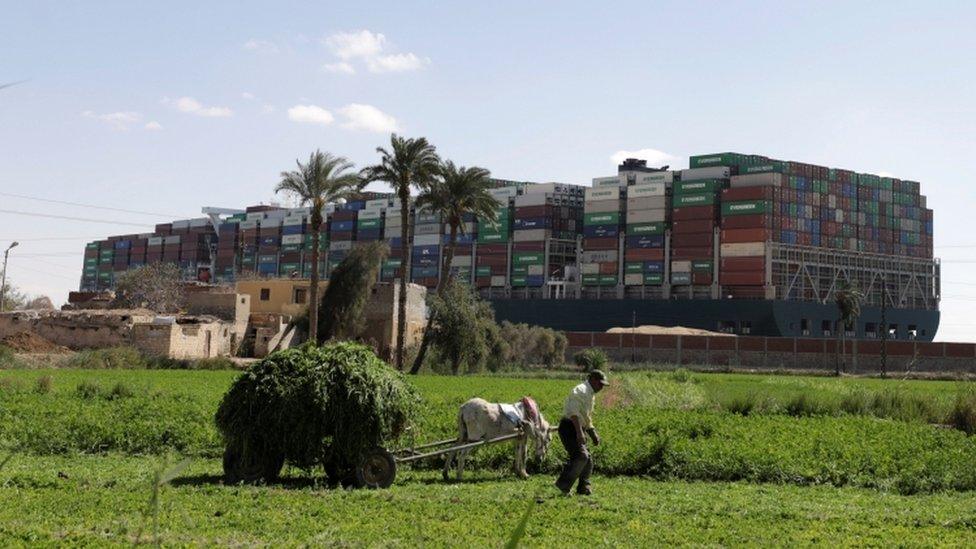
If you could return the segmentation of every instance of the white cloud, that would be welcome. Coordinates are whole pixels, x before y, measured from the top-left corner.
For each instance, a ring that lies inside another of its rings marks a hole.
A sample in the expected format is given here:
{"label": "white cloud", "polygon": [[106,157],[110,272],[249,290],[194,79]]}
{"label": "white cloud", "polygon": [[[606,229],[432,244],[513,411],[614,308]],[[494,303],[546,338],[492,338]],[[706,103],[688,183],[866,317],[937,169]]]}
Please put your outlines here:
{"label": "white cloud", "polygon": [[140,113],[132,111],[120,111],[111,113],[99,114],[89,110],[81,112],[81,116],[104,122],[115,129],[120,130],[127,130],[132,125],[138,123],[143,119]]}
{"label": "white cloud", "polygon": [[337,111],[347,119],[342,125],[343,128],[381,133],[389,133],[398,131],[398,126],[395,118],[370,105],[353,103],[341,108]]}
{"label": "white cloud", "polygon": [[147,123],[146,123],[144,127],[144,129],[149,130],[161,130],[162,126],[159,122],[155,121],[151,121]]}
{"label": "white cloud", "polygon": [[620,150],[612,154],[609,159],[615,166],[621,164],[626,158],[633,158],[646,160],[649,166],[658,166],[671,161],[677,158],[670,154],[659,150],[648,148],[636,150],[633,151]]}
{"label": "white cloud", "polygon": [[274,105],[267,104],[263,106],[261,110],[262,114],[269,114],[273,113],[276,109]]}
{"label": "white cloud", "polygon": [[422,59],[412,53],[378,56],[367,60],[367,65],[370,71],[375,73],[390,72],[401,72],[417,70],[422,68],[430,63],[430,59],[426,58]]}
{"label": "white cloud", "polygon": [[325,39],[325,43],[339,59],[347,60],[357,58],[369,58],[380,54],[383,49],[386,39],[384,35],[380,33],[375,34],[368,30],[342,32],[331,35]]}
{"label": "white cloud", "polygon": [[242,92],[241,97],[246,100],[251,100],[255,99],[255,95],[253,93],[247,92]]}
{"label": "white cloud", "polygon": [[296,122],[323,125],[329,125],[334,121],[334,117],[327,109],[313,105],[297,105],[288,109],[287,114],[289,119]]}
{"label": "white cloud", "polygon": [[363,62],[370,72],[376,73],[413,71],[421,69],[430,63],[430,58],[421,57],[411,52],[397,53],[391,53],[387,51],[387,41],[385,35],[367,30],[358,31],[341,32],[329,36],[323,41],[339,61],[325,65],[324,69],[331,72],[350,74],[355,73],[355,68],[351,62],[355,60]]}
{"label": "white cloud", "polygon": [[272,42],[265,40],[252,39],[245,42],[241,47],[246,50],[264,53],[277,53],[279,50],[278,46]]}
{"label": "white cloud", "polygon": [[355,70],[352,65],[344,61],[339,62],[326,64],[322,68],[328,72],[348,74],[354,74]]}
{"label": "white cloud", "polygon": [[203,117],[229,117],[233,115],[233,111],[230,108],[224,107],[205,106],[195,99],[191,97],[182,97],[175,100],[164,98],[161,102],[166,105],[171,105],[181,112]]}

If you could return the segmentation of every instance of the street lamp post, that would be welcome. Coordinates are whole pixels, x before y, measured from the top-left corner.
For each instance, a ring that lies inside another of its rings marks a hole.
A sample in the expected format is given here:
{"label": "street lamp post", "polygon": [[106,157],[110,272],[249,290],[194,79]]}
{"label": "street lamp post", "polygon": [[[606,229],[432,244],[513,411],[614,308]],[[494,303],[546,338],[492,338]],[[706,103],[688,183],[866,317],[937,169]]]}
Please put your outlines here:
{"label": "street lamp post", "polygon": [[10,250],[19,245],[19,242],[13,241],[4,252],[4,258],[2,276],[0,279],[0,312],[3,312],[5,307],[6,278],[8,258]]}

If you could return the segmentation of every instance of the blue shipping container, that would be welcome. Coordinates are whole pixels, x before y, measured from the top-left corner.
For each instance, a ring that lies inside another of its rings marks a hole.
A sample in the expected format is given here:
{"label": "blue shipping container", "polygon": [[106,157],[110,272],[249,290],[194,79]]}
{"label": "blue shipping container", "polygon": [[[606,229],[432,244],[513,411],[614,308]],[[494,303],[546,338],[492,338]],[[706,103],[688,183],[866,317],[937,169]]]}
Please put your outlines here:
{"label": "blue shipping container", "polygon": [[120,241],[116,241],[114,244],[114,248],[117,249],[127,249],[131,248],[132,242],[128,240],[122,240]]}
{"label": "blue shipping container", "polygon": [[514,229],[541,229],[550,228],[551,222],[551,218],[545,217],[540,217],[536,218],[530,218],[514,219]]}
{"label": "blue shipping container", "polygon": [[378,240],[381,236],[382,230],[377,228],[378,229],[361,229],[357,231],[357,240]]}
{"label": "blue shipping container", "polygon": [[355,221],[332,221],[331,228],[331,232],[349,232],[353,230]]}
{"label": "blue shipping container", "polygon": [[589,226],[584,226],[583,231],[584,237],[591,238],[614,237],[619,235],[619,225],[591,225]]}
{"label": "blue shipping container", "polygon": [[644,263],[644,272],[651,273],[664,273],[664,261],[648,261]]}
{"label": "blue shipping container", "polygon": [[425,246],[414,246],[412,249],[412,254],[414,257],[431,255],[435,256],[439,255],[440,251],[440,245],[427,245]]}
{"label": "blue shipping container", "polygon": [[544,284],[544,275],[527,275],[526,278],[526,285],[532,287],[538,287]]}
{"label": "blue shipping container", "polygon": [[286,225],[282,227],[282,235],[293,235],[304,234],[305,230],[304,225]]}
{"label": "blue shipping container", "polygon": [[279,237],[275,236],[268,237],[261,237],[259,241],[261,246],[275,246],[279,244]]}
{"label": "blue shipping container", "polygon": [[643,235],[641,236],[627,236],[625,244],[626,248],[639,248],[643,249],[650,248],[662,248],[664,245],[664,235]]}

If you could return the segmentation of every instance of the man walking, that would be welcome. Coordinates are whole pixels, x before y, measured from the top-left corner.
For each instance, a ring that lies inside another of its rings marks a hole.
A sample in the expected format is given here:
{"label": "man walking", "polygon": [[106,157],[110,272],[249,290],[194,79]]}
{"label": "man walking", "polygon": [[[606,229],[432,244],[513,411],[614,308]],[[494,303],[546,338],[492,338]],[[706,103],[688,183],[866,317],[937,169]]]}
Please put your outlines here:
{"label": "man walking", "polygon": [[600,439],[592,423],[595,395],[609,384],[605,373],[599,370],[594,370],[589,373],[587,380],[575,387],[565,401],[563,416],[558,427],[559,437],[569,457],[555,485],[566,495],[577,481],[577,495],[590,495],[591,491],[589,479],[593,466],[592,458],[587,450],[584,431],[591,437],[594,446],[599,445]]}

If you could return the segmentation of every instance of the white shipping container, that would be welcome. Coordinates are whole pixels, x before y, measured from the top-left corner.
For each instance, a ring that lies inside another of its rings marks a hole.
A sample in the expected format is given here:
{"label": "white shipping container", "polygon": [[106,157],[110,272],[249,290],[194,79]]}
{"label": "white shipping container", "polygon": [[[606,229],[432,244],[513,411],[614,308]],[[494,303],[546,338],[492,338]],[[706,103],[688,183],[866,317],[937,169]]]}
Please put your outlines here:
{"label": "white shipping container", "polygon": [[457,255],[452,258],[451,267],[472,267],[472,256],[468,255],[464,256],[457,256]]}
{"label": "white shipping container", "polygon": [[835,222],[838,223],[844,223],[844,211],[842,210],[835,210]]}
{"label": "white shipping container", "polygon": [[724,179],[729,178],[731,169],[725,166],[710,167],[697,168],[681,170],[681,181],[683,182],[707,179]]}
{"label": "white shipping container", "polygon": [[661,196],[666,196],[666,183],[653,182],[638,184],[628,189],[628,198],[635,198]]}
{"label": "white shipping container", "polygon": [[240,229],[244,230],[245,229],[253,229],[257,228],[257,221],[253,220],[249,220],[245,221],[241,221],[239,224]]}
{"label": "white shipping container", "polygon": [[148,240],[148,246],[158,246],[162,245],[164,241],[164,237],[157,237],[153,236],[155,237],[150,237],[146,240]]}
{"label": "white shipping container", "polygon": [[287,217],[282,221],[283,226],[299,226],[303,224],[305,218],[297,216]]}
{"label": "white shipping container", "polygon": [[599,274],[600,267],[599,263],[583,263],[581,266],[581,274]]}
{"label": "white shipping container", "polygon": [[304,235],[300,234],[294,235],[283,235],[280,242],[284,245],[301,244],[304,239]]}
{"label": "white shipping container", "polygon": [[636,176],[635,186],[642,186],[647,184],[660,183],[666,184],[668,187],[673,181],[673,176],[674,172],[670,171],[659,171],[661,172],[639,173]]}
{"label": "white shipping container", "polygon": [[642,285],[644,277],[643,273],[634,273],[630,274],[625,274],[624,279],[624,285]]}
{"label": "white shipping container", "polygon": [[767,186],[780,187],[784,186],[785,178],[784,174],[774,173],[759,173],[755,174],[739,175],[731,177],[731,188],[762,186]]}
{"label": "white shipping container", "polygon": [[172,222],[172,229],[184,229],[190,227],[190,220],[177,220]]}
{"label": "white shipping container", "polygon": [[582,252],[582,261],[585,263],[597,263],[616,262],[618,259],[618,252],[615,250],[594,250],[590,251],[586,251]]}
{"label": "white shipping container", "polygon": [[545,274],[545,270],[544,265],[536,264],[532,265],[527,265],[527,275],[532,276],[540,276]]}
{"label": "white shipping container", "polygon": [[265,217],[263,212],[253,212],[251,213],[247,213],[246,216],[246,220],[251,221],[257,221],[261,220]]}
{"label": "white shipping container", "polygon": [[422,246],[437,245],[441,243],[441,234],[426,234],[424,235],[416,235],[414,238],[414,246]]}
{"label": "white shipping container", "polygon": [[692,262],[689,260],[675,260],[671,262],[671,272],[691,272],[692,268]]}
{"label": "white shipping container", "polygon": [[342,251],[351,250],[353,242],[351,241],[331,241],[329,247],[329,251]]}
{"label": "white shipping container", "polygon": [[551,231],[544,229],[535,229],[531,230],[517,230],[513,232],[513,241],[517,242],[538,241],[542,241],[551,235]]}
{"label": "white shipping container", "polygon": [[565,186],[558,183],[545,183],[543,184],[532,184],[526,185],[523,189],[523,195],[546,194],[552,194],[558,192],[560,188]]}
{"label": "white shipping container", "polygon": [[287,214],[287,210],[272,210],[264,213],[267,220],[268,218],[273,219],[282,220]]}
{"label": "white shipping container", "polygon": [[382,212],[379,210],[362,210],[358,212],[357,219],[362,220],[369,220],[378,219],[382,217]]}
{"label": "white shipping container", "polygon": [[592,179],[592,188],[611,187],[617,187],[626,186],[627,181],[625,176],[617,175],[616,176],[598,177]]}
{"label": "white shipping container", "polygon": [[263,228],[279,227],[282,225],[283,219],[266,218],[260,221],[260,226]]}
{"label": "white shipping container", "polygon": [[586,214],[595,213],[602,213],[621,212],[624,208],[624,204],[621,200],[611,199],[613,200],[608,200],[589,202],[584,206],[584,211]]}
{"label": "white shipping container", "polygon": [[170,235],[172,236],[168,236],[164,237],[164,244],[169,245],[175,244],[179,244],[181,241],[180,235]]}
{"label": "white shipping container", "polygon": [[311,214],[311,207],[304,207],[302,208],[293,208],[288,210],[286,217],[305,217]]}
{"label": "white shipping container", "polygon": [[525,194],[516,196],[514,203],[516,207],[527,206],[535,206],[549,204],[553,203],[553,196],[550,194],[538,193],[536,194]]}
{"label": "white shipping container", "polygon": [[598,201],[607,201],[614,200],[618,201],[621,197],[621,189],[612,187],[598,187],[594,188],[587,188],[585,191],[585,199],[586,203]]}
{"label": "white shipping container", "polygon": [[634,198],[632,197],[627,199],[627,210],[658,209],[667,208],[668,205],[667,196],[650,196],[648,197],[640,197]]}
{"label": "white shipping container", "polygon": [[378,209],[381,210],[387,208],[391,199],[386,198],[377,199],[369,200],[365,202],[365,209],[374,210]]}
{"label": "white shipping container", "polygon": [[432,234],[439,235],[441,227],[439,224],[421,224],[414,227],[414,235],[428,235]]}
{"label": "white shipping container", "polygon": [[663,208],[656,209],[636,210],[628,210],[626,216],[626,224],[653,223],[657,223],[666,221],[667,209]]}
{"label": "white shipping container", "polygon": [[504,275],[497,275],[491,277],[491,287],[504,287],[507,281],[507,277]]}
{"label": "white shipping container", "polygon": [[205,227],[210,225],[210,218],[196,218],[190,220],[189,226],[195,228],[201,227]]}
{"label": "white shipping container", "polygon": [[766,246],[765,242],[756,242],[752,243],[723,243],[720,247],[720,253],[722,257],[742,257],[765,256],[766,250]]}
{"label": "white shipping container", "polygon": [[324,208],[324,213],[326,216],[335,212],[336,210],[336,205],[334,204],[326,204]]}

